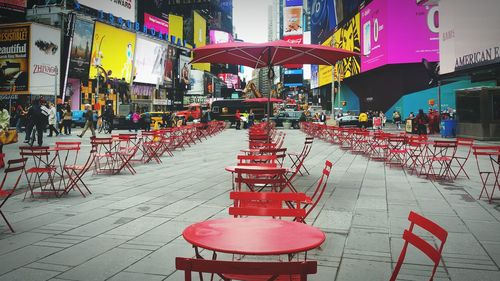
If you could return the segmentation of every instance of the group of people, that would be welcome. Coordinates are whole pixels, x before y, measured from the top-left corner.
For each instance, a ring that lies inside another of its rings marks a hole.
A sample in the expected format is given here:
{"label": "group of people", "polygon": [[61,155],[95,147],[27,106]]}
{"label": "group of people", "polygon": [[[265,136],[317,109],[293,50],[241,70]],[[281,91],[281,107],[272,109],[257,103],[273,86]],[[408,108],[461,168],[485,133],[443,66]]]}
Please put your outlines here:
{"label": "group of people", "polygon": [[249,128],[253,126],[255,121],[255,116],[252,109],[247,113],[248,112],[241,113],[239,109],[237,109],[234,117],[235,119],[236,127],[235,125],[236,130],[240,130],[242,122],[243,122],[243,129]]}

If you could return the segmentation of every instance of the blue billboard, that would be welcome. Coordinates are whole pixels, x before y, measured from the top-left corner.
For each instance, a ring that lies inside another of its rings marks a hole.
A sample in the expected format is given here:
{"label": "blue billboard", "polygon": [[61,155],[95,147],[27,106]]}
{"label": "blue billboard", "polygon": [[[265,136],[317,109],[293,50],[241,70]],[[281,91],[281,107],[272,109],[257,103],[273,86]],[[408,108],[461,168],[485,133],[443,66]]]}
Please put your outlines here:
{"label": "blue billboard", "polygon": [[301,0],[286,0],[285,4],[287,7],[296,6],[301,6],[303,5],[303,1]]}
{"label": "blue billboard", "polygon": [[327,38],[331,35],[335,27],[337,22],[337,18],[336,13],[335,4],[333,0],[308,0],[309,8],[311,15],[310,20],[311,26],[311,44],[321,44]]}

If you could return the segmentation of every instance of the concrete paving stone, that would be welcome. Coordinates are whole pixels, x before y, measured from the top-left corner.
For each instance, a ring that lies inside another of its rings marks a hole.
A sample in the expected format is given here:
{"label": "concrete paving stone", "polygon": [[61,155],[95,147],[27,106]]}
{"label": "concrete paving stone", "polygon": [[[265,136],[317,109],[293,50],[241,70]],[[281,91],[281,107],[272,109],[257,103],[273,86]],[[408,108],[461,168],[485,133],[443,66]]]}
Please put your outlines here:
{"label": "concrete paving stone", "polygon": [[[76,226],[83,225],[97,220],[111,215],[115,213],[117,213],[117,211],[108,209],[106,208],[97,208],[90,210],[86,211],[82,211],[81,213],[58,222],[56,223],[59,224],[65,225]],[[47,226],[51,226],[53,225],[49,225]]]}
{"label": "concrete paving stone", "polygon": [[65,235],[84,236],[93,237],[118,227],[133,220],[133,218],[127,218],[121,217],[123,218],[111,217],[107,217],[100,219],[76,228],[64,233]]}
{"label": "concrete paving stone", "polygon": [[115,235],[121,235],[136,236],[144,233],[151,229],[152,229],[168,221],[168,219],[162,218],[148,217],[144,216],[124,224],[110,231],[106,232],[106,234]]}
{"label": "concrete paving stone", "polygon": [[346,249],[350,249],[354,250],[365,251],[379,252],[388,253],[390,252],[389,243],[389,239],[386,233],[381,233],[368,230],[355,228],[352,228],[347,237]]}
{"label": "concrete paving stone", "polygon": [[445,229],[450,233],[454,232],[455,233],[461,233],[470,232],[460,218],[455,215],[451,216],[435,215],[432,216],[432,221],[433,221]]}
{"label": "concrete paving stone", "polygon": [[[173,240],[181,235],[183,230],[188,226],[192,224],[192,222],[171,220],[166,222],[151,230],[141,235],[136,237],[135,240],[141,241],[152,242],[161,242],[165,243],[169,242]],[[223,216],[227,218],[227,215]]]}
{"label": "concrete paving stone", "polygon": [[104,253],[116,247],[125,242],[125,240],[111,239],[99,237],[96,237],[58,252],[47,257],[39,261],[43,263],[71,266],[76,266],[83,263]]}
{"label": "concrete paving stone", "polygon": [[224,211],[226,210],[226,208],[216,207],[207,206],[204,204],[188,211],[176,217],[176,220],[181,221],[186,221],[194,223],[196,222],[203,221],[209,219],[214,215],[220,212],[225,212],[223,213],[228,214],[228,211]]}
{"label": "concrete paving stone", "polygon": [[488,221],[494,222],[498,220],[493,216],[486,210],[480,206],[476,205],[471,207],[466,207],[454,208],[455,211],[459,217],[465,220]]}
{"label": "concrete paving stone", "polygon": [[24,268],[30,268],[44,270],[48,271],[52,271],[63,272],[68,270],[72,267],[70,266],[62,265],[50,264],[39,262],[35,262],[25,266]]}
{"label": "concrete paving stone", "polygon": [[152,216],[159,215],[165,215],[174,217],[182,214],[200,205],[202,205],[204,201],[200,200],[192,200],[184,199],[186,200],[181,200],[167,206],[156,211],[151,213],[150,215]]}
{"label": "concrete paving stone", "polygon": [[159,281],[163,280],[167,277],[166,276],[141,273],[125,272],[120,272],[112,277],[112,278],[108,279],[108,281],[135,281],[139,280],[144,281]]}
{"label": "concrete paving stone", "polygon": [[333,280],[340,281],[367,280],[389,280],[391,272],[391,267],[390,263],[372,261],[368,261],[348,259],[344,258],[342,261],[338,270],[337,277]]}
{"label": "concrete paving stone", "polygon": [[32,246],[27,246],[22,248],[8,253],[0,256],[0,276],[12,270],[26,265],[30,263],[34,262],[47,256],[60,250],[60,249],[50,247]]}
{"label": "concrete paving stone", "polygon": [[26,232],[25,233],[21,233],[13,235],[0,235],[1,239],[0,240],[0,256],[10,252],[24,247],[45,239],[52,236],[51,235],[35,233]]}
{"label": "concrete paving stone", "polygon": [[394,203],[389,203],[388,206],[388,215],[389,217],[393,217],[408,218],[410,212],[413,211],[417,213],[422,213],[418,205],[414,204],[406,204],[399,202],[401,201],[397,201]]}
{"label": "concrete paving stone", "polygon": [[357,200],[356,207],[356,209],[370,209],[375,210],[386,211],[387,209],[387,202],[385,198],[381,198],[361,197]]}
{"label": "concrete paving stone", "polygon": [[36,229],[46,225],[54,223],[65,218],[66,218],[66,216],[61,214],[55,213],[46,213],[35,217],[21,221],[16,222],[13,226],[15,230],[15,231],[19,233]]}
{"label": "concrete paving stone", "polygon": [[0,276],[0,281],[43,281],[48,280],[60,273],[56,271],[51,271],[29,268],[20,268]]}
{"label": "concrete paving stone", "polygon": [[62,274],[58,277],[65,279],[76,280],[89,280],[87,281],[96,280],[94,281],[106,280],[120,272],[124,269],[133,264],[151,252],[147,251],[115,248],[80,265]]}
{"label": "concrete paving stone", "polygon": [[365,209],[357,209],[354,214],[353,219],[352,225],[357,228],[376,228],[388,234],[389,226],[387,217],[387,213],[382,211],[377,211]]}
{"label": "concrete paving stone", "polygon": [[325,231],[334,232],[342,232],[347,233],[351,225],[353,213],[349,212],[343,212],[337,211],[323,210],[319,215],[316,221],[315,220],[314,226],[321,228]]}
{"label": "concrete paving stone", "polygon": [[127,272],[145,273],[161,275],[169,275],[175,271],[175,257],[194,257],[194,251],[190,244],[186,242],[183,238],[178,238],[178,239],[168,244],[156,251],[150,254],[131,266],[126,269]]}
{"label": "concrete paving stone", "polygon": [[482,246],[483,245],[485,250],[493,260],[497,266],[498,268],[500,265],[500,242],[496,241],[498,242],[482,242]]}
{"label": "concrete paving stone", "polygon": [[119,201],[106,206],[105,207],[105,208],[122,210],[136,206],[153,199],[156,197],[148,196],[138,195],[136,196],[130,197],[124,200]]}
{"label": "concrete paving stone", "polygon": [[496,281],[500,280],[500,271],[496,270],[497,271],[475,270],[455,268],[449,268],[448,271],[452,281],[470,281],[474,280],[481,281]]}
{"label": "concrete paving stone", "polygon": [[479,241],[484,242],[500,242],[500,236],[498,235],[500,232],[500,223],[496,222],[483,221],[469,220],[463,220],[468,228],[476,237]]}

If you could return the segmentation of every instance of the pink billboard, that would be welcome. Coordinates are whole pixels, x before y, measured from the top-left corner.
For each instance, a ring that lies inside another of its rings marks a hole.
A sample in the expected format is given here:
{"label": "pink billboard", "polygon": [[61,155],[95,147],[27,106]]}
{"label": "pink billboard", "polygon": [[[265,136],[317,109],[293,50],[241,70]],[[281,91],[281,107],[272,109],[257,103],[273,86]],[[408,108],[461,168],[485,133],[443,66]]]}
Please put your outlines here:
{"label": "pink billboard", "polygon": [[223,43],[232,42],[234,41],[233,37],[230,33],[218,30],[210,30],[209,33],[210,40],[210,44],[216,44]]}
{"label": "pink billboard", "polygon": [[154,16],[147,13],[144,13],[144,24],[147,28],[152,29],[153,29],[157,32],[161,32],[162,34],[169,33],[169,24],[168,22],[164,20]]}
{"label": "pink billboard", "polygon": [[424,58],[430,61],[439,61],[439,42],[437,6],[418,6],[414,0],[401,0],[397,1],[383,0],[375,0],[361,10],[360,28],[361,30],[361,71],[363,72],[388,64],[411,63],[418,63]]}

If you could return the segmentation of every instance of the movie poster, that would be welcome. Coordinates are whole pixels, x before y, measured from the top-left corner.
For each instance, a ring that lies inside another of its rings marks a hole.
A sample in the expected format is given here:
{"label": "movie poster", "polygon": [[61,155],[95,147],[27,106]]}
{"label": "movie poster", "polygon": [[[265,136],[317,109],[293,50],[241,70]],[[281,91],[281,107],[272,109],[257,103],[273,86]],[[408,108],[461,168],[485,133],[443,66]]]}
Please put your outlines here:
{"label": "movie poster", "polygon": [[56,93],[59,94],[59,81],[60,69],[61,33],[59,29],[39,24],[31,24],[31,31],[30,52],[31,50],[29,88],[32,95],[45,95],[54,96]]}
{"label": "movie poster", "polygon": [[25,25],[23,26],[18,26],[0,27],[0,94],[28,94],[29,68],[28,64],[29,54],[30,30],[30,25]]}
{"label": "movie poster", "polygon": [[164,63],[164,69],[163,82],[165,86],[165,87],[169,88],[173,87],[174,75],[175,72],[176,74],[177,56],[177,48],[174,47],[169,45],[168,47],[166,60],[165,58]]}
{"label": "movie poster", "polygon": [[190,90],[190,77],[191,67],[189,63],[191,59],[187,56],[180,55],[179,58],[179,63],[180,79],[181,87],[186,90]]}
{"label": "movie poster", "polygon": [[72,78],[78,78],[85,82],[88,78],[89,74],[92,42],[94,23],[78,19],[75,22],[74,34],[70,54],[70,60],[68,76]]}

